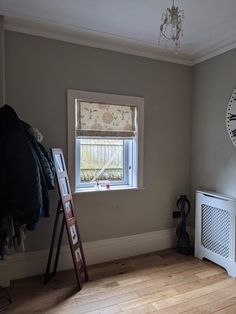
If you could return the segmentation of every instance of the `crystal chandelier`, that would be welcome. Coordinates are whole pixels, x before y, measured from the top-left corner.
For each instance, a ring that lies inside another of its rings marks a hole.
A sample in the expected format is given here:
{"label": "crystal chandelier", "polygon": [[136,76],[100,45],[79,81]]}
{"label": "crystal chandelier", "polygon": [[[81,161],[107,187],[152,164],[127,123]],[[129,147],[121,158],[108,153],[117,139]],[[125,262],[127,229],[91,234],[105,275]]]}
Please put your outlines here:
{"label": "crystal chandelier", "polygon": [[179,7],[175,6],[174,0],[173,0],[173,4],[171,8],[167,8],[165,12],[162,15],[162,19],[161,21],[162,23],[160,27],[160,34],[158,42],[159,47],[161,45],[162,39],[165,40],[165,47],[170,48],[174,48],[177,54],[180,48],[180,37],[183,37],[183,29],[182,24],[184,17],[184,12],[183,10],[179,10]]}

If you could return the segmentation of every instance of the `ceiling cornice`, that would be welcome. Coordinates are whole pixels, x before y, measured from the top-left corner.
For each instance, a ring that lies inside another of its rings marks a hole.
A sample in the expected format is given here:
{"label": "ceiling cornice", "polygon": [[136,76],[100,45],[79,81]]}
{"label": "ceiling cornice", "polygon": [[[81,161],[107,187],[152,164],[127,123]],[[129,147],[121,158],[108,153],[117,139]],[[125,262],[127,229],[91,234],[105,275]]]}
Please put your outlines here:
{"label": "ceiling cornice", "polygon": [[194,65],[193,61],[188,60],[175,58],[157,54],[157,52],[148,51],[147,49],[137,49],[130,47],[118,46],[118,44],[106,42],[102,43],[98,41],[80,38],[79,36],[69,35],[62,34],[37,30],[25,27],[16,27],[12,25],[6,25],[5,28],[6,30],[18,32],[32,35],[44,37],[48,38],[82,45],[97,48],[114,51],[114,52],[118,52],[144,57],[161,61],[164,61],[179,64],[190,66]]}
{"label": "ceiling cornice", "polygon": [[[37,19],[23,19],[16,16],[6,16],[4,26],[5,30],[7,30],[54,39],[77,44],[119,52],[139,56],[146,57],[152,59],[190,66],[194,63],[186,57],[179,54],[176,58],[172,51],[166,55],[166,51],[158,49],[157,46],[149,44],[145,42],[133,40],[129,38],[119,36],[115,36],[112,34],[106,33],[106,35],[92,30],[87,31],[84,28],[72,27],[65,24],[53,23],[46,22],[43,20]],[[145,43],[146,47],[142,47]],[[0,16],[2,13],[0,10]]]}
{"label": "ceiling cornice", "polygon": [[215,57],[224,53],[231,50],[236,48],[236,42],[234,42],[232,43],[227,45],[227,44],[221,48],[216,50],[210,51],[212,52],[207,52],[201,57],[197,58],[193,60],[193,65],[194,65],[198,64]]}
{"label": "ceiling cornice", "polygon": [[[33,35],[44,37],[77,44],[119,52],[148,58],[168,62],[190,66],[193,66],[221,54],[233,49],[236,48],[236,41],[229,44],[221,42],[221,48],[213,49],[212,46],[197,54],[185,55],[180,53],[176,56],[171,52],[161,49],[154,45],[148,42],[135,40],[128,38],[107,33],[106,34],[90,29],[75,27],[71,25],[44,20],[33,17],[23,17],[16,14],[11,14],[11,16],[6,16],[5,19],[4,28],[8,30]],[[0,11],[0,16],[7,12]]]}

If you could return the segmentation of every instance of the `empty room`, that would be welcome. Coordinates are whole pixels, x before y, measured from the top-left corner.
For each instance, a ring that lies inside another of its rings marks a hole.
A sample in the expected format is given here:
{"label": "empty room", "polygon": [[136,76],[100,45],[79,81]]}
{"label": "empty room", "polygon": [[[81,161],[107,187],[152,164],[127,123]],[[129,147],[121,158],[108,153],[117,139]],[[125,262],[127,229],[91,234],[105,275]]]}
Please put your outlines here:
{"label": "empty room", "polygon": [[229,0],[0,0],[0,312],[13,313],[80,313],[100,314],[131,313],[135,314],[158,313],[236,313],[236,32],[236,1]]}

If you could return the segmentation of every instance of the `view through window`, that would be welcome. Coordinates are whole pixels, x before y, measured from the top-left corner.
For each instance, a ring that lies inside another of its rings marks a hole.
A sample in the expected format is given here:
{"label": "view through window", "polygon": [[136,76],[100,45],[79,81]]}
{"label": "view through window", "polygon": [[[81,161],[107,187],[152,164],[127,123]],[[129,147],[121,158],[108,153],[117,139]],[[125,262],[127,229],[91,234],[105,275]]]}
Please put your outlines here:
{"label": "view through window", "polygon": [[80,179],[81,183],[91,183],[97,180],[107,180],[116,182],[120,181],[124,181],[124,140],[116,139],[80,139]]}

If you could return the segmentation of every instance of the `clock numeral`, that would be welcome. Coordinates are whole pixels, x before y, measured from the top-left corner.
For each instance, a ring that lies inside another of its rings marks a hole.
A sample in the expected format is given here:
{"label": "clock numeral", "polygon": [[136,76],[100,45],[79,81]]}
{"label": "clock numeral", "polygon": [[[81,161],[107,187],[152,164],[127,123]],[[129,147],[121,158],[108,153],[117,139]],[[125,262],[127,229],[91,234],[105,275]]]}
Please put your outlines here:
{"label": "clock numeral", "polygon": [[231,132],[234,138],[235,136],[236,138],[236,129],[234,130],[231,131]]}
{"label": "clock numeral", "polygon": [[236,114],[230,114],[229,120],[232,121],[236,120]]}

